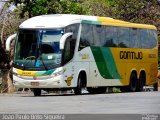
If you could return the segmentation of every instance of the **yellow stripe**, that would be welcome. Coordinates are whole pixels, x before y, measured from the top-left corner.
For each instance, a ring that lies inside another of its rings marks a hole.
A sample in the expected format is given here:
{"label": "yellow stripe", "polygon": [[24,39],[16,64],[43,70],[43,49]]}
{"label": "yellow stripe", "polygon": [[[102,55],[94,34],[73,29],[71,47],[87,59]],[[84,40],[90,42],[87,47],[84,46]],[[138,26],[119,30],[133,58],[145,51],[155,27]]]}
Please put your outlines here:
{"label": "yellow stripe", "polygon": [[106,25],[117,26],[127,27],[138,28],[144,28],[157,30],[157,28],[155,26],[146,24],[142,24],[132,23],[124,21],[114,19],[105,17],[98,17],[97,20],[103,23],[102,24],[102,25]]}
{"label": "yellow stripe", "polygon": [[17,73],[24,76],[34,76],[36,73],[36,71],[25,71],[18,69],[16,69]]}

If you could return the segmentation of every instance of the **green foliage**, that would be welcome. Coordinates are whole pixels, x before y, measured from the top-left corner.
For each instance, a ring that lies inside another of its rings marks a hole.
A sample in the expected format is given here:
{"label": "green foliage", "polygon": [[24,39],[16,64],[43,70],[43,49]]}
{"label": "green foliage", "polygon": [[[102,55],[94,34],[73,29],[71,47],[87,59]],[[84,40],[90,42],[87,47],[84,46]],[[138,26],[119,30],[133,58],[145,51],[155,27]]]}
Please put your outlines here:
{"label": "green foliage", "polygon": [[129,21],[134,18],[135,18],[139,17],[137,15],[142,9],[143,8],[145,7],[146,1],[144,0],[139,0],[141,1],[135,0],[115,0],[114,9],[116,11],[114,11],[116,15],[117,18],[122,19],[128,21]]}
{"label": "green foliage", "polygon": [[113,91],[112,89],[113,93],[120,93],[121,92],[120,88],[113,87]]}
{"label": "green foliage", "polygon": [[0,86],[0,92],[3,90],[1,84]]}
{"label": "green foliage", "polygon": [[87,11],[88,9],[87,14],[90,15],[101,16],[105,16],[112,17],[113,16],[112,7],[109,7],[113,4],[113,0],[84,0],[82,3],[83,6]]}
{"label": "green foliage", "polygon": [[26,11],[27,12],[28,12],[29,17],[35,16],[43,14],[63,14],[61,13],[66,14],[86,14],[86,10],[83,8],[81,4],[72,0],[24,0],[18,1],[12,0],[9,2],[11,2],[18,6],[21,6],[22,10],[21,15],[22,18]]}
{"label": "green foliage", "polygon": [[115,16],[114,17],[114,18],[121,19],[127,21],[138,23],[151,24],[156,26],[158,30],[159,35],[160,33],[160,2],[157,0],[126,0],[114,0],[114,4],[113,8]]}

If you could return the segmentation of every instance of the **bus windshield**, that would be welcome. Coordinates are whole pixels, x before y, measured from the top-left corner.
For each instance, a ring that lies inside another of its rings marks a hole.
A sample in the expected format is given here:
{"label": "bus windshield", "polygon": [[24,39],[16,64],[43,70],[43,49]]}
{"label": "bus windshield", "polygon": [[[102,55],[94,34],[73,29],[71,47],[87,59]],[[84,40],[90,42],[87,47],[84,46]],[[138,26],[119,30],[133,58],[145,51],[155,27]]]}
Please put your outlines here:
{"label": "bus windshield", "polygon": [[60,39],[64,33],[64,30],[62,29],[43,30],[30,30],[20,29],[18,33],[18,35],[16,43],[15,50],[14,65],[20,66],[26,68],[40,68],[44,69],[48,68],[49,69],[52,65],[52,69],[53,68],[60,65],[61,63],[62,54],[60,48],[59,50],[59,45]]}

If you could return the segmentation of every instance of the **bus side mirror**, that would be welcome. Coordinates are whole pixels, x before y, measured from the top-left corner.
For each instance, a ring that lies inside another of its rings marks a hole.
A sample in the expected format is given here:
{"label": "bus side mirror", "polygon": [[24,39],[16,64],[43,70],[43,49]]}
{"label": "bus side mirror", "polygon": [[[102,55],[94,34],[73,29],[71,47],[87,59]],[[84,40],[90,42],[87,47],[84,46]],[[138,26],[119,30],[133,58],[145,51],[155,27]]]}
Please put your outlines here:
{"label": "bus side mirror", "polygon": [[14,38],[15,38],[17,34],[13,34],[7,38],[6,43],[6,50],[9,51],[10,51],[10,44]]}
{"label": "bus side mirror", "polygon": [[71,33],[66,33],[61,37],[60,42],[60,49],[63,50],[64,48],[65,42],[67,39],[69,37],[73,35],[73,33],[69,32]]}

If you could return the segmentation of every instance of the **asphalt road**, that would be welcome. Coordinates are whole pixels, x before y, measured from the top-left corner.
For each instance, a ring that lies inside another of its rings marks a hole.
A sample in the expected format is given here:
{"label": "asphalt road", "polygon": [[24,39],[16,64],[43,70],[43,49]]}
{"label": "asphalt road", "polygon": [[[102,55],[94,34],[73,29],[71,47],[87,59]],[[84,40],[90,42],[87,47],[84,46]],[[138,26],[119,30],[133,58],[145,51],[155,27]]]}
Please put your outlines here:
{"label": "asphalt road", "polygon": [[70,94],[64,95],[57,95],[49,94],[38,97],[34,97],[34,95],[32,94],[11,94],[7,95],[1,94],[0,97],[0,113],[31,113],[38,114],[40,113],[45,114],[43,113],[58,114],[160,114],[160,91],[156,92],[146,92],[124,93],[114,93],[102,94],[88,95],[90,94],[82,95],[74,95]]}

